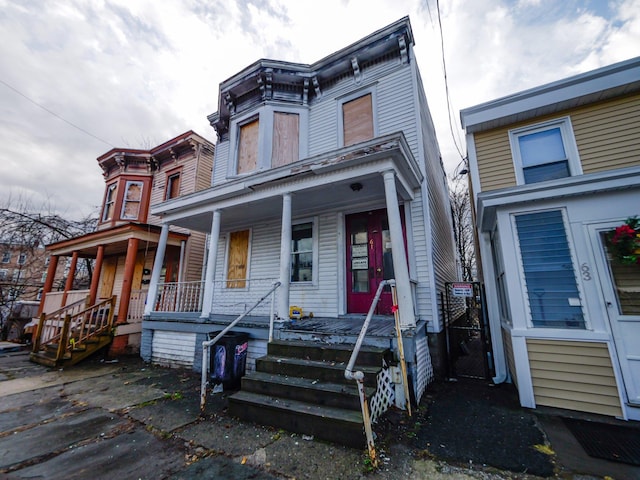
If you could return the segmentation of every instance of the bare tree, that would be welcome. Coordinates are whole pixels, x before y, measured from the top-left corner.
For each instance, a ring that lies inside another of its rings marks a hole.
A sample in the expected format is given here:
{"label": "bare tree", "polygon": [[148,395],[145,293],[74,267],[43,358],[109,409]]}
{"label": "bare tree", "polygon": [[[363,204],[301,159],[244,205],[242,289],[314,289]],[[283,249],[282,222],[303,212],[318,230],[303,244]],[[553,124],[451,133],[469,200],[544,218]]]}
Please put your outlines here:
{"label": "bare tree", "polygon": [[476,260],[474,238],[474,228],[472,218],[472,209],[467,179],[467,175],[457,175],[450,178],[450,198],[453,220],[456,248],[461,265],[462,275],[462,279],[466,281],[472,281],[476,271]]}
{"label": "bare tree", "polygon": [[[90,216],[77,220],[69,220],[54,212],[49,208],[34,208],[30,201],[10,199],[0,206],[0,328],[4,320],[13,310],[16,303],[22,300],[36,300],[43,285],[46,259],[44,245],[93,231],[97,220]],[[85,271],[85,277],[90,278],[92,265],[89,259],[82,266]]]}

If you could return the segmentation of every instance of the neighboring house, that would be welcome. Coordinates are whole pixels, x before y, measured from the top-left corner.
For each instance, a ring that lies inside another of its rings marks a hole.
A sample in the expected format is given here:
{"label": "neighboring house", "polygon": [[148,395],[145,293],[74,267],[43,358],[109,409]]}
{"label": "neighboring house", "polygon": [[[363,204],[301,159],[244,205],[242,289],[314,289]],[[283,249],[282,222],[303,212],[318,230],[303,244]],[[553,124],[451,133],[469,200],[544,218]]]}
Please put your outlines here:
{"label": "neighboring house", "polygon": [[[220,84],[217,111],[208,117],[218,136],[210,188],[152,206],[152,213],[161,218],[165,228],[177,226],[209,234],[209,251],[204,282],[196,284],[151,283],[157,303],[148,302],[143,327],[142,358],[160,363],[179,363],[200,370],[201,345],[210,332],[221,329],[269,290],[274,281],[280,282],[273,305],[259,307],[238,329],[249,334],[248,369],[267,351],[269,310],[275,308],[277,339],[321,339],[326,343],[354,342],[382,279],[396,279],[401,326],[406,336],[405,351],[415,397],[419,399],[430,376],[429,346],[437,369],[443,368],[445,346],[439,296],[447,281],[456,281],[457,275],[447,183],[423,85],[414,54],[414,42],[409,19],[404,18],[311,65],[261,59]],[[365,337],[365,341],[395,347],[393,314],[394,304],[390,291],[384,290],[375,311],[378,330]],[[197,308],[178,311],[162,304],[162,299],[181,288],[198,293]],[[302,312],[290,323],[290,307]]]}
{"label": "neighboring house", "polygon": [[540,405],[640,420],[640,264],[624,264],[608,249],[607,235],[629,218],[640,215],[640,57],[622,62],[462,110],[461,117],[467,136],[471,184],[473,189],[483,274],[486,286],[498,382],[510,377],[517,386],[522,406],[534,408]]}
{"label": "neighboring house", "polygon": [[[134,149],[114,149],[97,158],[107,185],[96,231],[77,237],[61,241],[45,246],[50,259],[40,311],[46,314],[85,298],[90,306],[113,295],[118,298],[115,307],[116,323],[115,337],[111,348],[111,354],[138,352],[141,333],[140,326],[154,258],[161,229],[159,219],[149,214],[150,206],[178,196],[189,194],[208,186],[212,168],[214,145],[191,130],[149,150]],[[176,228],[168,234],[165,261],[162,267],[162,277],[168,281],[183,281],[200,280],[205,244],[205,234]],[[94,264],[91,284],[87,290],[73,290],[73,281],[80,259],[90,259]],[[53,291],[53,279],[61,257],[68,260],[64,290]]]}

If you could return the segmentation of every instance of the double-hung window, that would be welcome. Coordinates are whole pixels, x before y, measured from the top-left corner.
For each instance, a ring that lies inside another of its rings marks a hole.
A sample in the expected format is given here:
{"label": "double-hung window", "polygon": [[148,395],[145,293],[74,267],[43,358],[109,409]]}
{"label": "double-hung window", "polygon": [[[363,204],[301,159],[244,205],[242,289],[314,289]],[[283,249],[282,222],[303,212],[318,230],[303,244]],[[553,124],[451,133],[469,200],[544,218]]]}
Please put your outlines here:
{"label": "double-hung window", "polygon": [[167,200],[178,197],[180,193],[180,172],[176,172],[178,173],[173,173],[167,176],[165,195],[165,200]]}
{"label": "double-hung window", "polygon": [[10,263],[11,259],[11,253],[12,252],[6,251],[2,253],[2,258],[1,262],[4,263]]}
{"label": "double-hung window", "polygon": [[127,181],[126,184],[125,192],[122,206],[121,219],[126,220],[138,220],[141,205],[142,197],[143,182],[137,181]]}
{"label": "double-hung window", "polygon": [[582,173],[570,120],[567,117],[541,124],[514,129],[509,132],[512,152],[516,170],[517,183],[521,185],[535,183],[577,175]]}
{"label": "double-hung window", "polygon": [[313,222],[297,224],[292,226],[291,259],[291,282],[313,282]]}
{"label": "double-hung window", "polygon": [[113,213],[115,204],[116,196],[116,190],[118,184],[114,183],[107,186],[103,211],[102,221],[106,221],[113,218]]}
{"label": "double-hung window", "polygon": [[259,132],[260,128],[259,119],[256,118],[244,124],[239,127],[237,170],[238,175],[249,173],[255,171],[258,166],[259,144]]}
{"label": "double-hung window", "polygon": [[19,253],[18,262],[19,265],[23,265],[25,264],[27,259],[27,254],[24,252]]}
{"label": "double-hung window", "polygon": [[528,303],[531,325],[535,327],[550,328],[584,329],[585,325],[577,282],[562,211],[558,210],[547,211],[516,215],[515,219],[525,290]]}

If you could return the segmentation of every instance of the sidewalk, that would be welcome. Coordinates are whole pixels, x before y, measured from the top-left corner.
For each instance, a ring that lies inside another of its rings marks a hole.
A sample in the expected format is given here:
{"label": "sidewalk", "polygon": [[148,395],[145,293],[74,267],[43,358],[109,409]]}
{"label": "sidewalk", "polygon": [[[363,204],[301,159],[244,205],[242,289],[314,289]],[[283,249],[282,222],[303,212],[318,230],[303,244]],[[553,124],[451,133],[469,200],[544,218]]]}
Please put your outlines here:
{"label": "sidewalk", "polygon": [[[91,359],[65,371],[52,370],[30,363],[26,352],[0,353],[0,478],[85,479],[207,479],[211,478],[298,479],[485,479],[489,480],[557,478],[582,480],[603,478],[605,474],[617,480],[640,479],[640,468],[596,460],[596,468],[588,465],[591,456],[581,460],[574,450],[565,451],[571,440],[557,435],[559,430],[552,420],[513,405],[508,388],[477,385],[474,400],[464,384],[437,384],[429,388],[422,405],[410,420],[404,412],[393,411],[376,428],[378,449],[382,465],[378,471],[370,471],[365,449],[355,450],[314,440],[306,436],[241,422],[226,413],[226,393],[209,395],[204,417],[199,412],[200,376],[190,371],[149,366],[137,358],[124,358],[113,364]],[[544,444],[549,438],[554,455],[535,450],[532,443]]]}

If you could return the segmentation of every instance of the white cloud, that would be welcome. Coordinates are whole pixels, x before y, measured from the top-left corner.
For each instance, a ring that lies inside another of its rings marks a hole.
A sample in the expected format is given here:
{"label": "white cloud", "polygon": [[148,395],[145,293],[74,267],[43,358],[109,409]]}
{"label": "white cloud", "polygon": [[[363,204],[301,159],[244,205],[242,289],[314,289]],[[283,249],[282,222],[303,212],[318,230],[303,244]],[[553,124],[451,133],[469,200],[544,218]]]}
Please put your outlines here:
{"label": "white cloud", "polygon": [[[4,33],[0,47],[3,69],[0,78],[34,101],[115,146],[142,147],[156,145],[191,128],[214,141],[216,137],[205,116],[217,110],[218,84],[262,57],[310,64],[406,15],[410,15],[416,41],[416,52],[446,165],[450,170],[459,162],[447,116],[437,13],[435,0],[327,0],[323,3],[295,0],[212,1],[208,0],[138,0],[25,2],[21,0],[0,0],[0,27]],[[640,54],[640,0],[619,0],[608,3],[572,0],[453,0],[441,3],[447,68],[456,138],[463,139],[457,127],[459,109]],[[104,183],[95,159],[111,147],[60,120],[0,83],[0,140],[4,146],[0,162],[0,184],[5,192],[27,191],[37,198],[45,198],[61,210],[82,214],[91,211],[102,199]]]}

